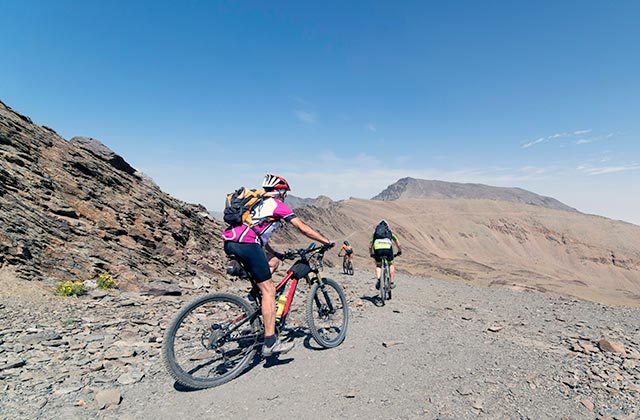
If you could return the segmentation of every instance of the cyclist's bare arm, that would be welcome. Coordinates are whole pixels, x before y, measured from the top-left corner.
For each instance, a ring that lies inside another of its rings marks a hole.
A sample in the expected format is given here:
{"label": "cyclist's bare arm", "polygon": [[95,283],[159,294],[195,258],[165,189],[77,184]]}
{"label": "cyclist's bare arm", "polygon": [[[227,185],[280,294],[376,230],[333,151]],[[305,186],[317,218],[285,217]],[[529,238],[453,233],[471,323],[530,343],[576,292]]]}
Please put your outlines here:
{"label": "cyclist's bare arm", "polygon": [[313,240],[315,240],[323,244],[330,244],[331,241],[313,229],[305,223],[298,217],[296,217],[292,219],[291,218],[290,223],[295,227],[304,235]]}
{"label": "cyclist's bare arm", "polygon": [[399,253],[401,253],[401,247],[398,240],[396,239],[398,238],[394,238],[393,240],[396,246],[398,254]]}

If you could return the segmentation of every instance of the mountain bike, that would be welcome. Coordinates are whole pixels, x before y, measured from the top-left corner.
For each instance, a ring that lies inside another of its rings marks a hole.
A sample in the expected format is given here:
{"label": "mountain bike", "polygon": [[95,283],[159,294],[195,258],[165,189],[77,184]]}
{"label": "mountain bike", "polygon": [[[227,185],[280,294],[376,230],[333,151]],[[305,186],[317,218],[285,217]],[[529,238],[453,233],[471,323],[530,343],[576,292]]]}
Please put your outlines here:
{"label": "mountain bike", "polygon": [[[246,299],[227,293],[210,294],[196,299],[182,308],[167,328],[163,345],[164,364],[171,375],[179,384],[192,389],[202,389],[224,384],[241,374],[253,359],[264,338],[264,330],[261,313],[261,296],[258,288],[254,286]],[[346,337],[348,321],[348,302],[343,289],[335,280],[322,277],[321,268],[324,253],[330,246],[317,247],[313,242],[307,248],[287,251],[284,259],[297,259],[276,287],[276,301],[285,293],[286,285],[290,283],[283,309],[276,321],[276,333],[284,329],[297,286],[299,281],[305,280],[310,287],[306,305],[306,322],[312,337],[322,348],[331,348],[340,345]],[[234,258],[234,275],[251,280],[249,273],[239,260]]]}
{"label": "mountain bike", "polygon": [[347,258],[344,258],[343,261],[343,274],[349,275],[353,275],[353,265],[351,259]]}
{"label": "mountain bike", "polygon": [[[390,279],[390,266],[387,258],[383,256],[381,259],[381,270],[380,289],[379,287],[380,294],[380,298],[382,305],[385,305],[385,301],[391,299],[392,295]],[[394,258],[399,255],[395,252]]]}

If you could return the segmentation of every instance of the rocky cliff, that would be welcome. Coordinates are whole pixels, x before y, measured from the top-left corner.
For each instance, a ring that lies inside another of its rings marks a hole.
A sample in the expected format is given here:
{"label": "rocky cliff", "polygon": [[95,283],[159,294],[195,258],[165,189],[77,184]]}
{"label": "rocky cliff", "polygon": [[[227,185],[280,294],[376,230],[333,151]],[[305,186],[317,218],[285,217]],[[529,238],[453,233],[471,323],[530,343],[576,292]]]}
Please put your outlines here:
{"label": "rocky cliff", "polygon": [[189,278],[201,275],[216,277],[222,272],[223,262],[219,238],[220,224],[208,217],[205,207],[182,202],[165,193],[147,177],[138,172],[121,157],[95,139],[79,137],[66,141],[50,128],[34,124],[28,117],[19,114],[0,101],[0,267],[13,268],[21,278],[53,281],[68,278],[84,280],[103,270],[118,276],[121,285],[134,288],[150,280]]}

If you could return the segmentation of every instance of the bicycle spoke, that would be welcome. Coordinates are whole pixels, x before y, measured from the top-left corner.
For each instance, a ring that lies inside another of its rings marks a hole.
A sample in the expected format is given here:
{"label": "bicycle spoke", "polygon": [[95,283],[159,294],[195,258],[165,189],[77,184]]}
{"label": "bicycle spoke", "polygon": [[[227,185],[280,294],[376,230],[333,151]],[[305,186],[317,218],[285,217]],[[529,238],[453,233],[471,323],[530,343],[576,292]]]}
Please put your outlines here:
{"label": "bicycle spoke", "polygon": [[242,368],[253,354],[261,333],[257,332],[252,324],[254,320],[246,305],[237,303],[238,298],[215,297],[196,302],[186,308],[182,317],[171,326],[170,347],[165,353],[170,362],[168,366],[176,379],[187,386],[200,387],[213,386],[239,374]]}

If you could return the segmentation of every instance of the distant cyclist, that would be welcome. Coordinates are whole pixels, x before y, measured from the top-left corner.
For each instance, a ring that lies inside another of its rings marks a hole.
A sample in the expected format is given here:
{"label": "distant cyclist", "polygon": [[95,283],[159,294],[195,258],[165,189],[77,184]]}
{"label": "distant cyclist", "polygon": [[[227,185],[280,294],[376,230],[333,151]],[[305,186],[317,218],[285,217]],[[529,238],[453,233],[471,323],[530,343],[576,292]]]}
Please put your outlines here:
{"label": "distant cyclist", "polygon": [[390,267],[390,284],[391,288],[395,288],[394,271],[395,273],[393,262],[394,258],[393,247],[394,242],[397,250],[397,255],[401,255],[401,248],[396,235],[391,230],[385,220],[381,220],[376,227],[372,236],[370,247],[370,256],[375,259],[376,265],[376,276],[377,278],[376,289],[380,288],[381,267],[382,263],[382,257],[386,257]]}
{"label": "distant cyclist", "polygon": [[352,262],[354,252],[352,247],[349,242],[350,241],[345,240],[338,254],[339,257],[343,257],[343,267],[347,265],[347,262]]}
{"label": "distant cyclist", "polygon": [[254,225],[251,227],[245,224],[227,228],[222,235],[224,242],[224,250],[227,255],[233,255],[238,257],[250,273],[252,278],[257,284],[262,296],[261,308],[264,324],[265,335],[262,353],[264,357],[279,353],[286,353],[294,347],[294,342],[284,343],[275,335],[276,312],[275,307],[275,284],[271,281],[272,273],[277,267],[283,255],[273,250],[268,243],[274,231],[285,221],[289,222],[307,237],[323,244],[332,244],[332,242],[303,222],[284,202],[287,192],[291,190],[288,182],[278,175],[266,174],[261,187],[267,192],[267,197],[261,203],[251,210]]}

